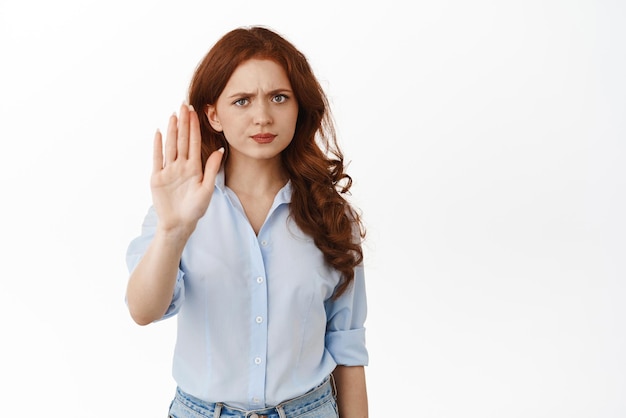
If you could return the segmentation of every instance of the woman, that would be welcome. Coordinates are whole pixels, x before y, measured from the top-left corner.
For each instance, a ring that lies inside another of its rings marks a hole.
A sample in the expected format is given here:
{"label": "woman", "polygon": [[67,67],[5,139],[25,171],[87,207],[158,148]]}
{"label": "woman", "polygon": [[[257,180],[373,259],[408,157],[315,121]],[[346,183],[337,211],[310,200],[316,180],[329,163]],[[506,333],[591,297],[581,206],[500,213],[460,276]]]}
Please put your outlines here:
{"label": "woman", "polygon": [[189,104],[170,117],[164,147],[160,131],[155,134],[151,187],[153,203],[144,221],[141,235],[130,243],[126,259],[130,273],[126,298],[131,317],[141,326],[176,315],[178,322],[173,374],[178,386],[170,408],[170,417],[338,417],[367,417],[367,399],[364,368],[368,361],[365,336],[366,299],[363,274],[361,241],[365,234],[359,215],[344,197],[351,187],[336,140],[327,100],[304,55],[279,34],[262,27],[238,28],[224,35],[207,54],[195,71],[189,90]]}

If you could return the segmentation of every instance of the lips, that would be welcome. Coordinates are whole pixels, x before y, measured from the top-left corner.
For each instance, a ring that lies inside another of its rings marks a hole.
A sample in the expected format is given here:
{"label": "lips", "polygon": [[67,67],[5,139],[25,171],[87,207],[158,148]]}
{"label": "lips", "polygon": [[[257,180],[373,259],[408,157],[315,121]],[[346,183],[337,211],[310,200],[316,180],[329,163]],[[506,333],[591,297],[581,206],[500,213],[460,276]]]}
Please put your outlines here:
{"label": "lips", "polygon": [[270,143],[274,140],[276,136],[275,134],[265,133],[260,133],[262,134],[257,134],[252,136],[253,140],[260,144],[265,144]]}

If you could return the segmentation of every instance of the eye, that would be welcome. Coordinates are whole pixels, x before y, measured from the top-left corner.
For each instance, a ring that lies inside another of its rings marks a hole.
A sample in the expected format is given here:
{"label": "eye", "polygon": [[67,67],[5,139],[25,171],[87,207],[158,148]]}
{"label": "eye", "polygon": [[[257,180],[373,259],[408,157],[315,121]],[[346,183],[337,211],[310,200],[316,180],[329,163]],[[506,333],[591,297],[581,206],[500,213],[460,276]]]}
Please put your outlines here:
{"label": "eye", "polygon": [[288,96],[284,94],[278,94],[272,97],[272,101],[276,103],[281,103],[285,102],[288,98]]}
{"label": "eye", "polygon": [[233,102],[234,105],[239,106],[245,106],[247,103],[248,105],[249,99],[247,98],[241,98]]}

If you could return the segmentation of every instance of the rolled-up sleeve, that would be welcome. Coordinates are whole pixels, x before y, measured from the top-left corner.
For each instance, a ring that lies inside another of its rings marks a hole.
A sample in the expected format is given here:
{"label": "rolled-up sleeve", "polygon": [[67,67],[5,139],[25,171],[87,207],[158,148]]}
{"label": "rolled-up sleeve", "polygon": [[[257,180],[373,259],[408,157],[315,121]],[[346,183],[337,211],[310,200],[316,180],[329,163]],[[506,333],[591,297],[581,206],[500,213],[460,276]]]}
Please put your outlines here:
{"label": "rolled-up sleeve", "polygon": [[[126,262],[129,273],[132,273],[145,253],[154,236],[156,230],[157,218],[156,211],[151,206],[143,221],[141,235],[131,241],[127,249],[126,258]],[[170,317],[178,313],[183,302],[185,294],[184,283],[184,273],[179,267],[173,294],[172,300],[168,309],[164,315],[159,321]]]}
{"label": "rolled-up sleeve", "polygon": [[364,366],[368,364],[368,352],[366,346],[364,326],[367,314],[367,302],[363,266],[358,266],[355,270],[354,280],[345,292],[336,300],[329,300],[326,304],[327,317],[326,348],[330,353],[337,364],[347,366]]}

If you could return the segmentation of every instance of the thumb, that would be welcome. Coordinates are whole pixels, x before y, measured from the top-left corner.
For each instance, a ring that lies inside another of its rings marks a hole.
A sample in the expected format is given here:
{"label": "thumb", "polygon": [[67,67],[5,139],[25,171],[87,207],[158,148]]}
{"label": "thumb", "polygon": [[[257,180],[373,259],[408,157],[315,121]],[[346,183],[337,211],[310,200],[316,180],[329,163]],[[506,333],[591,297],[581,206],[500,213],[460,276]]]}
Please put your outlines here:
{"label": "thumb", "polygon": [[207,160],[204,172],[203,181],[203,185],[208,186],[213,186],[218,172],[220,168],[221,163],[224,153],[224,147],[222,147],[211,154]]}

